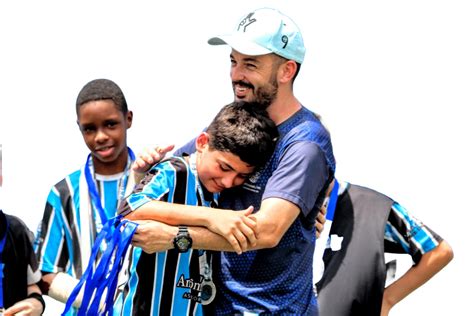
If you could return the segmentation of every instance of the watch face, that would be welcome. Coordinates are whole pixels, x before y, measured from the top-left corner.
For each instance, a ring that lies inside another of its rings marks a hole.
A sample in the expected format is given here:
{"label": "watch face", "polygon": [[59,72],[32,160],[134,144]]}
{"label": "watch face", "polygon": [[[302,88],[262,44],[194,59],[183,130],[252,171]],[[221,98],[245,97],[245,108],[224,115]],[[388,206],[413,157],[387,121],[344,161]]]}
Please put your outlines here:
{"label": "watch face", "polygon": [[178,234],[174,239],[173,243],[176,250],[181,253],[186,252],[192,247],[192,240],[187,230],[188,229],[184,227],[184,228],[180,227]]}
{"label": "watch face", "polygon": [[180,237],[177,242],[178,248],[184,250],[188,250],[190,244],[189,240],[185,237]]}

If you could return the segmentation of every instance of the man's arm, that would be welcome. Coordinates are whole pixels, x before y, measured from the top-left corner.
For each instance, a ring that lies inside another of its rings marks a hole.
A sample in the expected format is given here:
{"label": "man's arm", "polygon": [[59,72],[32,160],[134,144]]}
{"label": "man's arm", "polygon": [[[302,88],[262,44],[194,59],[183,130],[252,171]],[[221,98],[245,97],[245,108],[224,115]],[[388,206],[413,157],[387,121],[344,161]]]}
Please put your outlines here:
{"label": "man's arm", "polygon": [[446,241],[442,241],[438,246],[429,252],[424,254],[418,264],[410,268],[403,276],[386,288],[384,292],[381,316],[387,316],[392,307],[426,282],[446,266],[453,258],[453,253],[452,249]]}
{"label": "man's arm", "polygon": [[255,218],[258,224],[257,227],[257,244],[248,250],[252,250],[275,247],[280,241],[283,236],[299,215],[300,211],[299,207],[289,201],[279,198],[268,198],[263,200],[259,211],[251,216]]}
{"label": "man's arm", "polygon": [[[255,217],[258,223],[257,228],[257,243],[247,249],[253,250],[276,247],[288,229],[298,216],[300,212],[299,208],[294,204],[283,199],[277,198],[268,198],[263,201],[260,210],[249,217]],[[232,251],[230,244],[222,237],[202,227],[189,227],[190,234],[193,239],[193,248],[200,249],[222,251]]]}
{"label": "man's arm", "polygon": [[[298,216],[300,211],[298,207],[292,203],[282,199],[276,198],[270,198],[263,201],[260,211],[252,215],[258,221],[257,230],[257,241],[255,245],[249,247],[245,250],[253,250],[273,247],[277,245],[282,237],[294,221]],[[151,253],[168,250],[173,248],[173,240],[178,231],[177,227],[154,221],[138,221],[140,224],[137,229],[133,238],[133,245],[140,247],[147,253]],[[188,229],[193,240],[193,248],[197,249],[221,251],[235,251],[235,248],[226,239],[204,227],[189,226]],[[177,204],[168,204],[170,208],[182,206]],[[218,212],[225,210],[211,209]]]}

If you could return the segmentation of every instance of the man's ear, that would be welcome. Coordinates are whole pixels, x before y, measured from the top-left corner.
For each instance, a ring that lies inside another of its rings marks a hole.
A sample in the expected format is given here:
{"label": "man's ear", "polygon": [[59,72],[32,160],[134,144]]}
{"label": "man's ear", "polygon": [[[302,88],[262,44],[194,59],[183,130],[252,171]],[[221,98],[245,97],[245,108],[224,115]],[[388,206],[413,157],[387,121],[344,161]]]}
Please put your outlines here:
{"label": "man's ear", "polygon": [[280,66],[280,75],[279,79],[281,83],[284,83],[291,82],[296,74],[297,66],[296,62],[292,60],[288,60]]}
{"label": "man's ear", "polygon": [[199,136],[196,139],[196,151],[201,152],[206,148],[208,147],[209,143],[209,134],[205,132],[201,132]]}

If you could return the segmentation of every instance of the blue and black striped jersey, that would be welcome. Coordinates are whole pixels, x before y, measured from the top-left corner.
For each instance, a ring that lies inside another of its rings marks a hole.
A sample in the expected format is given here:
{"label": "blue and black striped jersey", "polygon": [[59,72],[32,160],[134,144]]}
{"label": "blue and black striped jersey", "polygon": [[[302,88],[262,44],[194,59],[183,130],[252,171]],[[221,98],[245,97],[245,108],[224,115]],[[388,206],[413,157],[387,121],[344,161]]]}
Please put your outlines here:
{"label": "blue and black striped jersey", "polygon": [[[129,279],[123,291],[123,304],[120,315],[202,315],[202,308],[200,294],[204,278],[199,262],[211,254],[207,251],[193,250],[186,253],[179,253],[174,249],[149,255],[138,248],[134,248],[132,258],[129,265]],[[180,204],[210,206],[213,202],[217,201],[218,195],[204,192],[204,202],[198,193],[199,180],[191,170],[184,158],[173,157],[154,166],[137,186],[132,194],[125,199],[121,214],[126,214],[153,200],[160,200]],[[120,313],[115,308],[115,315]]]}

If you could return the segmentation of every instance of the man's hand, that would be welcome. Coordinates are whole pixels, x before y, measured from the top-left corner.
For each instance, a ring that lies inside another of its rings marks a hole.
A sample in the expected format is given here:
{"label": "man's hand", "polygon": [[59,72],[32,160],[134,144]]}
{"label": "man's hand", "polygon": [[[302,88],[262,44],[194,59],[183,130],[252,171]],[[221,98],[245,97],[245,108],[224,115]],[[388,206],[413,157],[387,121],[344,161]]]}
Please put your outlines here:
{"label": "man's hand", "polygon": [[320,209],[320,210],[316,218],[316,224],[315,222],[316,232],[316,238],[319,238],[324,229],[324,225],[326,221],[326,216],[327,210],[326,205],[323,205]]}
{"label": "man's hand", "polygon": [[165,251],[173,248],[173,238],[177,235],[178,231],[178,227],[170,226],[157,221],[144,221],[138,220],[133,222],[135,222],[139,224],[132,239],[132,245],[142,248],[145,252],[150,254],[156,252]]}
{"label": "man's hand", "polygon": [[147,172],[150,168],[152,166],[163,159],[166,155],[169,152],[174,149],[174,145],[170,145],[162,147],[158,146],[145,149],[145,151],[138,155],[135,160],[132,166],[132,170],[136,173],[143,173]]}
{"label": "man's hand", "polygon": [[319,238],[324,229],[324,225],[326,221],[327,209],[328,204],[329,202],[329,198],[331,194],[333,187],[334,189],[335,180],[332,180],[326,191],[325,198],[325,199],[316,218],[316,224],[315,222],[316,232],[316,238]]}
{"label": "man's hand", "polygon": [[242,211],[237,211],[218,209],[215,210],[215,216],[212,216],[207,226],[209,230],[224,237],[231,245],[236,252],[236,253],[240,254],[252,246],[256,246],[257,242],[257,224],[255,216],[250,216],[254,210],[253,206],[250,207]]}

